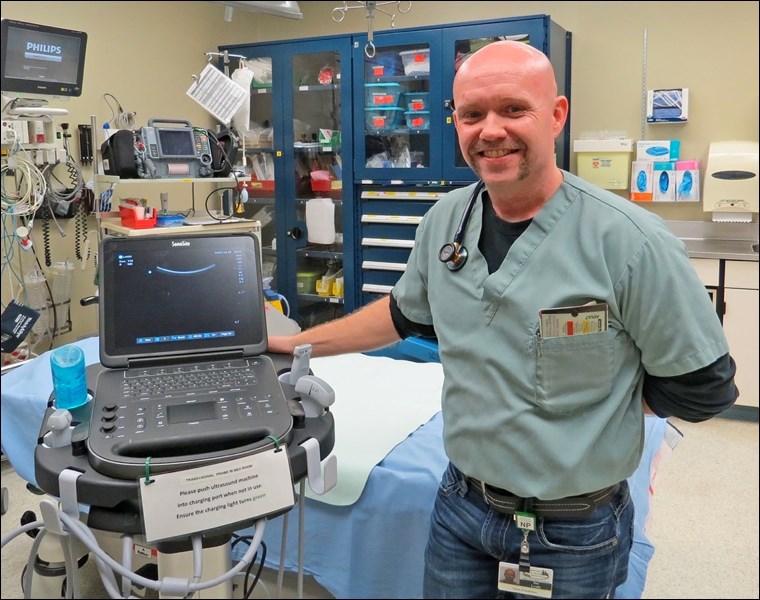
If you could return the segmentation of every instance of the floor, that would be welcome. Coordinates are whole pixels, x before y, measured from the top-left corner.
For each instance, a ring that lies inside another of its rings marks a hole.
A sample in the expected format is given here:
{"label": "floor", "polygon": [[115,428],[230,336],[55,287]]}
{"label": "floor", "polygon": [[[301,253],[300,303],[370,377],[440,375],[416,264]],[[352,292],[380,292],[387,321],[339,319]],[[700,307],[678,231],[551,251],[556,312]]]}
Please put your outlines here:
{"label": "floor", "polygon": [[[725,598],[748,599],[758,598],[759,555],[758,498],[758,423],[717,418],[702,424],[693,424],[673,419],[673,423],[684,435],[674,451],[663,462],[657,471],[649,523],[649,536],[655,547],[655,554],[650,564],[643,598],[673,599],[684,598]],[[23,534],[6,543],[2,550],[2,585],[0,597],[4,599],[24,598],[19,582],[34,540]],[[42,498],[29,492],[8,463],[2,464],[2,486],[9,489],[9,509],[2,517],[2,539],[18,527],[22,513],[33,509],[39,516],[39,503]],[[94,561],[90,560],[82,569],[81,598],[105,598],[104,591],[98,579]],[[276,598],[276,573],[267,571],[251,597],[256,598]],[[320,586],[307,577],[303,583],[302,598],[331,598]],[[281,598],[298,598],[298,584],[294,574],[287,574]],[[238,586],[234,597],[241,597],[242,586]],[[37,595],[46,598],[53,595]]]}

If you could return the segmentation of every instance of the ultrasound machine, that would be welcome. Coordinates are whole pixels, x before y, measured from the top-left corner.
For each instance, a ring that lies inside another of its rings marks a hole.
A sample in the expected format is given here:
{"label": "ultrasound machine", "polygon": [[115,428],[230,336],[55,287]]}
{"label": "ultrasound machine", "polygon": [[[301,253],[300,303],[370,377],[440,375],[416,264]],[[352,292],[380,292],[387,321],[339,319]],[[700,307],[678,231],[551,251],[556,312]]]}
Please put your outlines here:
{"label": "ultrasound machine", "polygon": [[[298,346],[293,356],[266,354],[267,326],[261,280],[258,239],[253,234],[231,233],[104,238],[100,246],[99,363],[86,367],[90,402],[70,410],[56,409],[54,392],[48,402],[34,455],[37,486],[52,497],[40,503],[41,517],[20,527],[12,536],[39,528],[22,580],[26,597],[78,597],[78,568],[93,557],[108,595],[118,598],[155,591],[163,597],[232,598],[233,579],[255,563],[267,519],[287,515],[296,502],[294,483],[308,482],[313,492],[320,495],[335,485],[334,420],[329,408],[335,398],[331,386],[309,371],[310,345]],[[237,533],[254,526],[247,552],[237,564],[232,564],[231,544]]]}

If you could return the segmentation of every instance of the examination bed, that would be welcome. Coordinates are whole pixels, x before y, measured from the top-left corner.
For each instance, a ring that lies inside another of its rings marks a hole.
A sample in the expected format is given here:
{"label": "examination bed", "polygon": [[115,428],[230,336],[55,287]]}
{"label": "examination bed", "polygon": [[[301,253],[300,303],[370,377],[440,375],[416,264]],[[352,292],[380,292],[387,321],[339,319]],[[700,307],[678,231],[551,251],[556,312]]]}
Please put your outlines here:
{"label": "examination bed", "polygon": [[[304,570],[336,598],[421,598],[424,548],[428,531],[428,521],[441,475],[447,463],[443,450],[439,394],[443,378],[440,364],[354,354],[339,357],[311,359],[311,370],[335,389],[336,402],[330,409],[335,421],[335,442],[333,450],[338,466],[338,484],[324,495],[316,496],[307,486],[301,547],[295,510],[288,519],[285,569],[296,571],[300,551]],[[2,447],[20,477],[36,485],[34,452],[52,386],[48,352],[2,377]],[[649,506],[650,485],[656,456],[668,446],[666,439],[667,420],[647,416],[645,452],[638,470],[629,480],[637,512],[635,540],[628,581],[616,594],[621,598],[640,598],[653,549],[643,532]],[[268,549],[266,566],[278,568],[284,519],[279,517],[268,522],[264,537]],[[87,364],[98,364],[98,340],[95,336],[75,343],[84,350]],[[233,558],[239,559],[244,551],[233,550]]]}

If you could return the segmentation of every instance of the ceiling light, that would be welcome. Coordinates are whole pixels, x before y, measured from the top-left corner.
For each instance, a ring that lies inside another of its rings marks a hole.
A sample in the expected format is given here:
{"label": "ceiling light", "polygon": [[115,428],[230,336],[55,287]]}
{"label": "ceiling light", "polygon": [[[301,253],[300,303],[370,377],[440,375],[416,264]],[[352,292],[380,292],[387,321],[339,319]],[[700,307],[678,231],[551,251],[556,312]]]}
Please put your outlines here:
{"label": "ceiling light", "polygon": [[302,19],[303,15],[300,10],[298,2],[292,1],[213,1],[213,3],[220,4],[225,6],[225,20],[231,21],[232,15],[232,9],[236,8],[249,11],[262,13],[294,19]]}

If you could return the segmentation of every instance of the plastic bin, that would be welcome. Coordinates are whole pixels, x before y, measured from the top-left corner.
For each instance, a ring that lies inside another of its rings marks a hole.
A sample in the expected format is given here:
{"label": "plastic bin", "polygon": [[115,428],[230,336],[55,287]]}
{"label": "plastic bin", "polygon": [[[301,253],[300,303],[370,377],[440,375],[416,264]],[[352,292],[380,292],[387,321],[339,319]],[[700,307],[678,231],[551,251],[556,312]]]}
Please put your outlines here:
{"label": "plastic bin", "polygon": [[344,276],[338,276],[333,284],[332,295],[338,297],[344,297]]}
{"label": "plastic bin", "polygon": [[395,108],[387,108],[383,109],[365,108],[365,117],[366,129],[369,131],[388,131],[397,127],[400,122],[403,109],[397,107]]}
{"label": "plastic bin", "polygon": [[267,198],[274,197],[275,185],[275,180],[259,180],[253,179],[248,182],[243,183],[242,186],[246,188],[250,196]]}
{"label": "plastic bin", "polygon": [[365,87],[366,106],[376,108],[387,108],[398,107],[399,101],[402,91],[402,86],[398,83],[367,83]]}
{"label": "plastic bin", "polygon": [[429,111],[429,92],[406,92],[403,100],[407,111]]}
{"label": "plastic bin", "polygon": [[404,113],[407,127],[417,130],[426,130],[430,128],[430,122],[429,111],[408,111]]}
{"label": "plastic bin", "polygon": [[316,293],[320,296],[326,297],[331,295],[336,277],[335,272],[331,275],[325,275],[319,279],[317,281],[315,285]]}
{"label": "plastic bin", "polygon": [[583,139],[574,141],[574,150],[576,154],[578,175],[588,181],[606,189],[627,189],[630,183],[631,155],[633,151],[633,142],[629,139]]}
{"label": "plastic bin", "polygon": [[395,52],[391,53],[387,52],[379,52],[367,66],[367,75],[374,77],[389,77],[403,75],[403,64],[401,59]]}
{"label": "plastic bin", "polygon": [[308,294],[314,294],[316,291],[316,282],[322,277],[323,273],[319,271],[310,271],[306,272],[297,272],[297,293]]}
{"label": "plastic bin", "polygon": [[402,59],[405,73],[405,75],[428,75],[430,72],[430,52],[428,48],[422,48],[399,52]]}
{"label": "plastic bin", "polygon": [[152,228],[156,226],[157,215],[155,210],[152,218],[143,218],[141,219],[137,217],[137,211],[136,211],[129,207],[120,206],[119,211],[122,225],[129,228],[138,229],[145,229]]}

